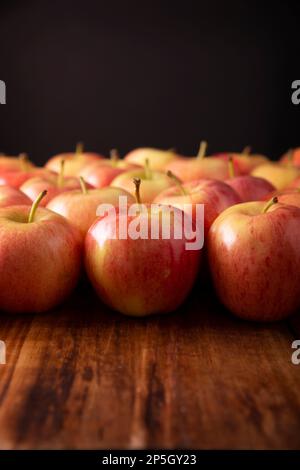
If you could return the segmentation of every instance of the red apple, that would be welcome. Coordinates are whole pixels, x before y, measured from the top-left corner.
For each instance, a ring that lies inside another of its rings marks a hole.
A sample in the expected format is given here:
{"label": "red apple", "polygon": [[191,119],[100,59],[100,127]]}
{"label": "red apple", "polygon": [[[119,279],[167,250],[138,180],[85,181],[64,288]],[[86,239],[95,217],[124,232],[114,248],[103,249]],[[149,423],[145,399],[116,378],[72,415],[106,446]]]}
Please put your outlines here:
{"label": "red apple", "polygon": [[128,153],[125,157],[125,161],[126,161],[132,164],[136,164],[140,166],[144,166],[147,159],[150,165],[153,170],[158,171],[163,171],[170,162],[178,158],[179,155],[172,149],[168,150],[164,150],[152,148],[138,148]]}
{"label": "red apple", "polygon": [[110,187],[99,189],[87,189],[84,181],[81,176],[82,189],[65,192],[53,198],[47,206],[47,208],[65,217],[70,223],[78,228],[83,238],[97,217],[96,213],[97,209],[100,204],[111,204],[115,206],[118,205],[120,196],[126,196],[129,204],[135,203],[134,197],[123,189]]}
{"label": "red apple", "polygon": [[200,148],[199,152],[197,157],[179,157],[173,160],[168,164],[166,165],[166,169],[170,171],[183,182],[188,182],[201,179],[213,178],[214,179],[225,180],[228,176],[228,167],[227,162],[219,158],[213,157],[205,157],[206,146],[206,142],[202,142]]}
{"label": "red apple", "polygon": [[15,205],[31,205],[32,201],[24,194],[20,191],[16,189],[9,186],[0,186],[0,208],[2,208]]}
{"label": "red apple", "polygon": [[23,153],[22,153],[17,157],[9,156],[3,155],[5,156],[0,156],[0,175],[2,172],[9,171],[28,171],[33,168],[34,168],[34,166],[28,159],[27,154]]}
{"label": "red apple", "polygon": [[194,209],[196,204],[204,204],[204,230],[206,235],[211,225],[218,215],[227,208],[242,201],[236,192],[224,182],[215,180],[204,179],[183,184],[178,184],[161,192],[154,200],[155,203],[170,205],[183,210],[185,204],[193,204],[192,218],[196,217]]}
{"label": "red apple", "polygon": [[33,202],[42,190],[47,190],[47,195],[43,199],[40,204],[41,207],[45,207],[53,198],[59,194],[75,189],[80,189],[80,183],[78,178],[72,177],[64,177],[64,160],[62,160],[60,174],[52,174],[45,177],[35,177],[28,180],[23,184],[21,185],[20,190],[25,194],[26,194]]}
{"label": "red apple", "polygon": [[275,198],[270,202],[251,202],[233,206],[222,213],[214,222],[209,232],[208,241],[208,253],[212,276],[216,290],[221,300],[228,309],[236,315],[244,319],[260,321],[271,321],[280,320],[288,316],[300,307],[300,285],[299,281],[300,263],[300,209],[292,206],[281,204]]}
{"label": "red apple", "polygon": [[269,182],[266,179],[249,175],[235,176],[235,170],[234,164],[235,160],[231,155],[228,160],[229,168],[230,178],[225,182],[230,186],[237,192],[240,197],[242,202],[246,202],[260,200],[275,190],[275,187]]}
{"label": "red apple", "polygon": [[281,163],[290,164],[296,167],[300,167],[300,147],[296,147],[298,148],[291,149],[286,152],[280,159],[280,161]]}
{"label": "red apple", "polygon": [[96,153],[86,152],[83,151],[83,143],[77,144],[75,153],[63,153],[55,156],[48,160],[46,164],[46,168],[58,174],[60,170],[61,161],[64,160],[65,162],[65,175],[69,177],[74,177],[79,176],[83,168],[92,163],[98,161],[104,157]]}
{"label": "red apple", "polygon": [[267,157],[263,155],[259,154],[251,154],[251,149],[248,145],[241,153],[231,152],[225,152],[217,154],[215,156],[224,160],[228,161],[231,156],[234,160],[234,167],[236,175],[247,175],[253,171],[257,166],[268,163],[269,161]]}
{"label": "red apple", "polygon": [[85,167],[80,173],[84,180],[92,186],[96,188],[102,188],[110,185],[111,182],[119,175],[127,171],[134,169],[138,169],[140,167],[138,165],[132,164],[124,160],[119,159],[118,153],[114,149],[111,153],[111,159],[103,159],[93,163]]}
{"label": "red apple", "polygon": [[[129,228],[131,223],[140,226],[147,225],[147,239],[130,237],[130,228],[126,233],[127,237],[119,237],[119,226],[124,222],[124,214],[111,212],[104,217],[99,217],[88,232],[85,241],[85,264],[88,275],[99,297],[112,308],[126,315],[143,316],[160,313],[167,313],[177,309],[185,299],[192,287],[198,272],[200,254],[200,250],[186,250],[186,244],[187,240],[183,234],[182,239],[176,239],[172,230],[170,238],[151,239],[151,229],[152,217],[158,217],[166,223],[164,210],[160,208],[154,215],[149,206],[145,206],[143,210],[137,210],[136,214],[125,216]],[[183,214],[179,209],[173,208],[171,220],[172,227],[179,219],[182,224]],[[140,201],[139,196],[136,201]]]}
{"label": "red apple", "polygon": [[42,312],[53,308],[65,299],[73,290],[77,282],[80,273],[81,257],[81,247],[79,233],[61,216],[43,208],[37,208],[39,201],[46,193],[42,193],[32,206],[16,206],[0,209],[0,310],[15,313]]}
{"label": "red apple", "polygon": [[134,177],[142,180],[141,191],[141,197],[144,203],[151,203],[154,199],[161,191],[174,185],[174,183],[166,174],[162,172],[154,171],[150,168],[148,160],[146,160],[145,168],[136,169],[125,172],[116,177],[111,183],[111,186],[121,188],[127,191],[134,196],[135,192],[133,181]]}

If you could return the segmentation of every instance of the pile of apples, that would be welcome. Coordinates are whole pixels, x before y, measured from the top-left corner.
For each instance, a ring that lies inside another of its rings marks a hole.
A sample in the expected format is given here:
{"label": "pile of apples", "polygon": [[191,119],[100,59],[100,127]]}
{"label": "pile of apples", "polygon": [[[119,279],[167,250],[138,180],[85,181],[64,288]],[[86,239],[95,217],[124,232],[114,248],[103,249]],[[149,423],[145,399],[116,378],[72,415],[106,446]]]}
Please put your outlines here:
{"label": "pile of apples", "polygon": [[[206,156],[206,143],[202,142],[197,156],[188,157],[177,154],[174,149],[164,150],[143,147],[132,151],[122,159],[114,149],[109,159],[99,154],[86,152],[79,143],[75,152],[55,155],[42,167],[36,167],[23,153],[18,157],[0,155],[0,310],[13,313],[42,312],[52,309],[70,295],[85,272],[101,300],[115,310],[128,315],[141,316],[174,311],[184,302],[201,272],[209,270],[216,294],[224,305],[234,314],[244,319],[260,321],[273,321],[282,319],[295,312],[300,306],[300,148],[288,151],[278,162],[271,162],[266,156],[254,154],[247,147],[241,153],[229,152]],[[128,220],[151,219],[150,203],[173,207],[176,215],[181,215],[186,204],[204,204],[204,247],[200,250],[187,250],[185,234],[178,240],[174,235],[167,239],[133,239],[129,237],[111,237],[116,220],[96,216],[98,205],[107,203],[117,207],[120,196],[127,196],[128,206],[137,202],[146,204],[147,212],[128,215]]]}

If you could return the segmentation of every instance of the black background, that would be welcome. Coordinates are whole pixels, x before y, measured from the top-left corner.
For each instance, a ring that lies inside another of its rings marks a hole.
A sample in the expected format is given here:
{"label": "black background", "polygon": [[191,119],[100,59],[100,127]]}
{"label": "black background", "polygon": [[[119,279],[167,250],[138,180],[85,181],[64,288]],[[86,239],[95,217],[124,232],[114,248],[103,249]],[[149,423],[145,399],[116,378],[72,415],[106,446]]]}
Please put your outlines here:
{"label": "black background", "polygon": [[291,81],[300,78],[297,68],[300,58],[299,9],[293,1],[261,2],[225,2],[208,1],[156,2],[52,1],[46,2],[34,0],[16,1],[1,1],[0,12],[0,78],[7,83],[7,105],[0,105],[0,150],[13,155],[25,150],[36,163],[43,163],[50,155],[73,148],[77,140],[84,140],[88,149],[107,153],[110,148],[117,147],[122,154],[137,146],[175,147],[183,154],[194,154],[201,139],[208,139],[210,152],[226,150],[238,150],[249,144],[256,150],[275,158],[289,147],[300,145],[300,107],[291,103]]}

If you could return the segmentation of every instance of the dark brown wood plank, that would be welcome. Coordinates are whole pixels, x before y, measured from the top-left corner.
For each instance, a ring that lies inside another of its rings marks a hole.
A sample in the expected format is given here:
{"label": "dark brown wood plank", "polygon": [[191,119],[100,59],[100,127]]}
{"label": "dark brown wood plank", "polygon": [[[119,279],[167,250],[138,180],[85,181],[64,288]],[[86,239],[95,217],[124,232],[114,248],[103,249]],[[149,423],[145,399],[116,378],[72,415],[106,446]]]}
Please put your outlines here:
{"label": "dark brown wood plank", "polygon": [[122,448],[166,447],[195,448],[244,448],[291,449],[300,447],[299,423],[300,419],[300,368],[291,364],[291,345],[293,335],[287,324],[262,325],[252,324],[234,319],[217,304],[211,292],[203,293],[198,286],[187,303],[177,314],[146,319],[130,319],[111,312],[98,301],[90,289],[82,287],[72,299],[55,312],[40,316],[12,317],[3,314],[0,319],[0,339],[6,340],[8,365],[0,366],[0,447],[21,449],[34,448]]}

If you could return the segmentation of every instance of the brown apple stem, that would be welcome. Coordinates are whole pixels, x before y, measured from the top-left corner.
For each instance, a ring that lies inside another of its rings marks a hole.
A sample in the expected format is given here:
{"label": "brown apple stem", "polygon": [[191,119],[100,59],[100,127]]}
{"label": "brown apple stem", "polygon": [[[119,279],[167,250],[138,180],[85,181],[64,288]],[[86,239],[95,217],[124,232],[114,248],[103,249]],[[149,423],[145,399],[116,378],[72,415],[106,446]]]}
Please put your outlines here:
{"label": "brown apple stem", "polygon": [[65,161],[63,158],[60,162],[60,171],[57,178],[57,186],[58,188],[62,188],[64,185],[64,175]]}
{"label": "brown apple stem", "polygon": [[21,153],[18,158],[19,158],[21,170],[23,171],[27,171],[28,169],[28,164],[29,160],[28,159],[28,155],[25,153]]}
{"label": "brown apple stem", "polygon": [[247,145],[249,146],[247,146],[242,150],[242,154],[245,155],[250,155],[251,151],[251,146]]}
{"label": "brown apple stem", "polygon": [[189,195],[188,191],[185,189],[183,185],[181,180],[174,174],[169,170],[167,172],[167,176],[173,180],[180,190],[183,196],[184,195]]}
{"label": "brown apple stem", "polygon": [[31,207],[31,208],[28,219],[28,223],[32,223],[34,220],[35,215],[38,207],[42,199],[47,195],[47,191],[45,190],[42,192],[41,192],[33,203]]}
{"label": "brown apple stem", "polygon": [[119,154],[117,150],[118,149],[111,149],[110,154],[110,159],[113,165],[116,165],[119,159]]}
{"label": "brown apple stem", "polygon": [[83,153],[84,150],[84,146],[82,142],[78,142],[76,145],[76,151],[75,149],[76,156],[77,156]]}
{"label": "brown apple stem", "polygon": [[149,180],[152,179],[152,171],[150,165],[149,159],[147,157],[145,160],[144,172],[145,170],[145,179]]}
{"label": "brown apple stem", "polygon": [[231,154],[228,158],[228,166],[229,176],[230,178],[234,178],[235,177],[235,173],[233,157]]}
{"label": "brown apple stem", "polygon": [[141,204],[140,190],[141,180],[138,178],[134,178],[133,181],[135,185],[135,196],[137,204]]}
{"label": "brown apple stem", "polygon": [[200,160],[204,158],[206,153],[207,147],[207,142],[205,141],[201,141],[198,153],[196,157],[196,158]]}
{"label": "brown apple stem", "polygon": [[84,179],[81,175],[79,178],[79,180],[82,192],[84,195],[88,194],[88,192],[85,180]]}
{"label": "brown apple stem", "polygon": [[277,203],[278,203],[278,197],[274,196],[276,197],[274,197],[270,200],[268,202],[263,209],[262,213],[266,213],[269,209],[272,206]]}

